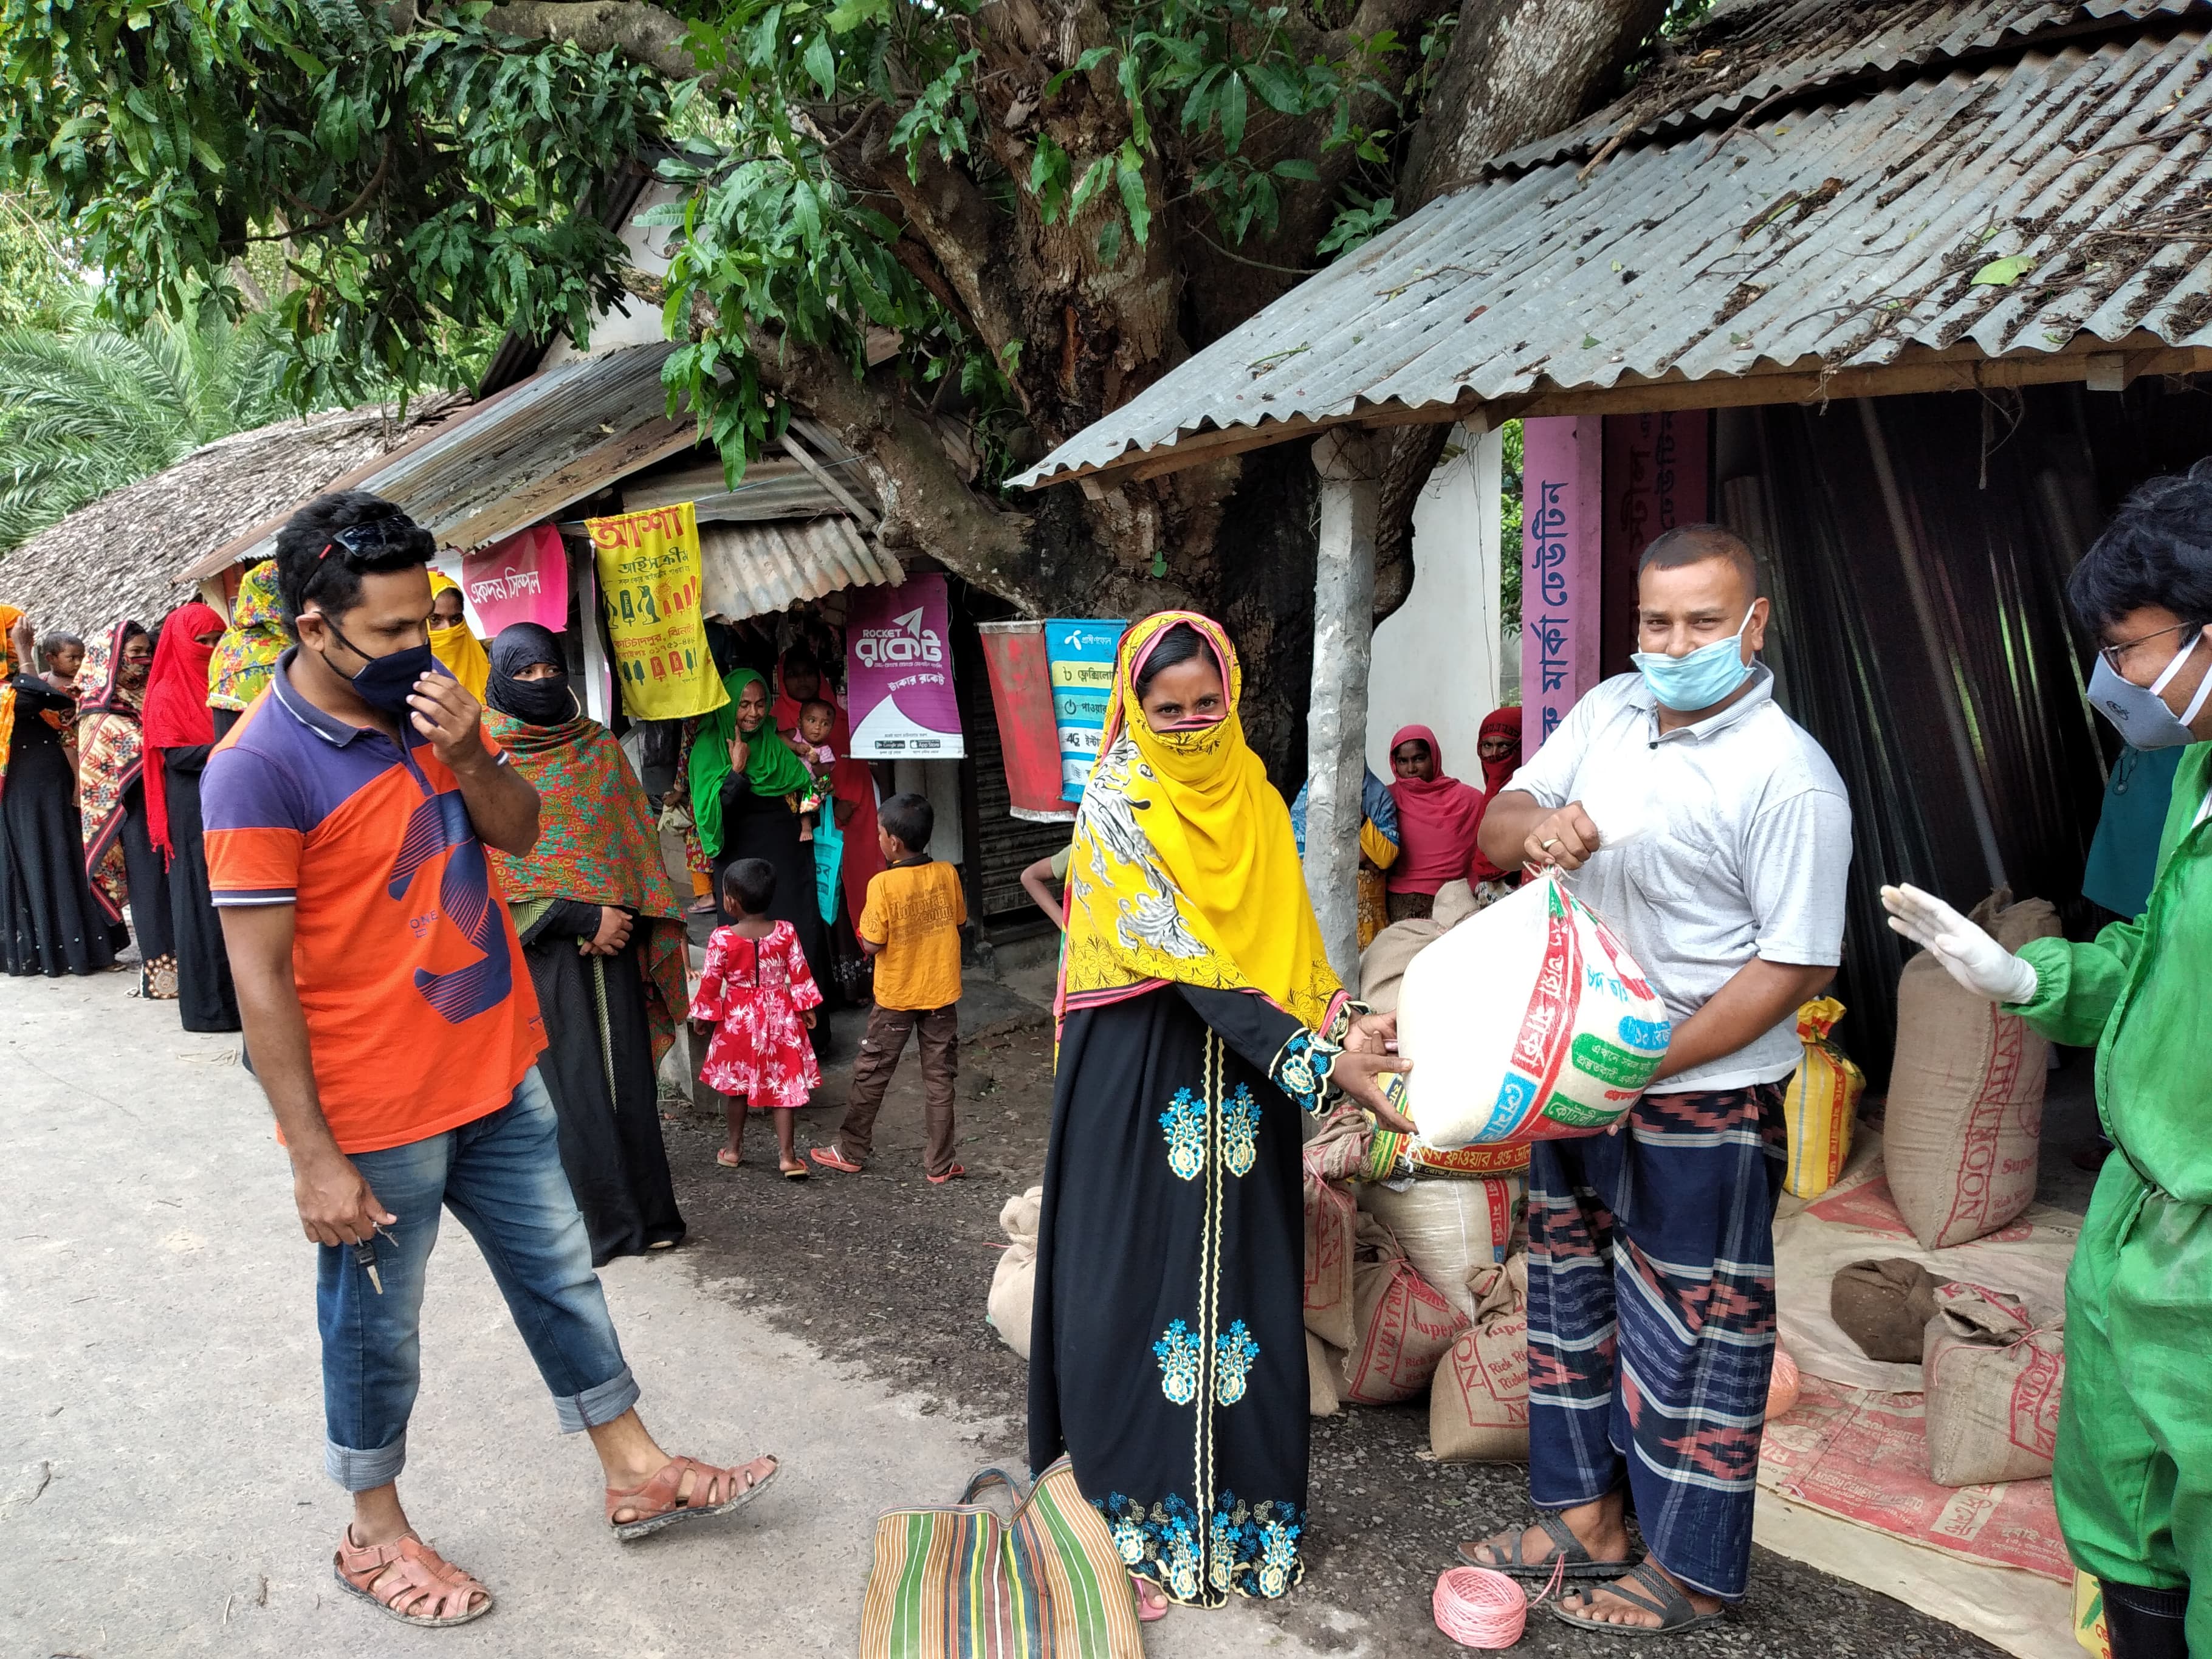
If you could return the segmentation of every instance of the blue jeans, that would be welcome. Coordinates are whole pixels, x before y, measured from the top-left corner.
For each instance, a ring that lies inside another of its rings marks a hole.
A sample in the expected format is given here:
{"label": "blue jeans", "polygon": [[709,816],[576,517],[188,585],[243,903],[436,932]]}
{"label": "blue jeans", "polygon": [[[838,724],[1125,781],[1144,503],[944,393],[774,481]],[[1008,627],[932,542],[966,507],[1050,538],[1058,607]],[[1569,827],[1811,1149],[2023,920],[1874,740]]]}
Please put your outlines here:
{"label": "blue jeans", "polygon": [[624,1361],[591,1258],[587,1233],[558,1157],[556,1113],[534,1066],[504,1107],[478,1120],[420,1141],[349,1156],[395,1224],[374,1241],[383,1292],[377,1294],[349,1246],[319,1248],[317,1296],[325,1398],[327,1473],[349,1492],[369,1490],[396,1480],[405,1462],[406,1430],[420,1382],[419,1319],[427,1264],[438,1235],[441,1204],[471,1233],[554,1399],[561,1431],[569,1434],[611,1421],[633,1407],[640,1391]]}

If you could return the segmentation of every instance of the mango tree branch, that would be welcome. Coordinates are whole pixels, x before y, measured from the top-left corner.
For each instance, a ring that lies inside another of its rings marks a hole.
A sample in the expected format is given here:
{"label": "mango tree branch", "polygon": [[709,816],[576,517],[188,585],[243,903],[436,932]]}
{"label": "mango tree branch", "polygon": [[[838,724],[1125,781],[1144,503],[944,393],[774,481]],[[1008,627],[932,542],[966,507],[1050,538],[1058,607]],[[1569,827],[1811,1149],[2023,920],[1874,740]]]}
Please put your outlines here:
{"label": "mango tree branch", "polygon": [[613,50],[674,80],[689,80],[702,72],[689,50],[687,25],[679,18],[646,0],[513,0],[512,3],[495,5],[484,17],[486,27],[522,38],[571,42],[592,53]]}

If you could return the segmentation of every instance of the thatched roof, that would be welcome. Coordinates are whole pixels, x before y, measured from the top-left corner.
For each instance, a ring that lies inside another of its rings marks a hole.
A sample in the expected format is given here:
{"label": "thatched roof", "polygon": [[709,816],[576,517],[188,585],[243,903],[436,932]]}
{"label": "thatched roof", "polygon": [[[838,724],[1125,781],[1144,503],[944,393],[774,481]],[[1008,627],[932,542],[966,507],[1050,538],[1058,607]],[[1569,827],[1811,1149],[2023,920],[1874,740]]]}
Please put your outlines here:
{"label": "thatched roof", "polygon": [[264,520],[289,511],[334,481],[410,441],[466,400],[441,394],[411,403],[402,422],[396,405],[373,405],[289,420],[215,441],[162,471],[83,507],[0,560],[0,601],[27,610],[40,631],[58,628],[85,634],[126,615],[149,623],[195,594],[172,580],[175,572]]}

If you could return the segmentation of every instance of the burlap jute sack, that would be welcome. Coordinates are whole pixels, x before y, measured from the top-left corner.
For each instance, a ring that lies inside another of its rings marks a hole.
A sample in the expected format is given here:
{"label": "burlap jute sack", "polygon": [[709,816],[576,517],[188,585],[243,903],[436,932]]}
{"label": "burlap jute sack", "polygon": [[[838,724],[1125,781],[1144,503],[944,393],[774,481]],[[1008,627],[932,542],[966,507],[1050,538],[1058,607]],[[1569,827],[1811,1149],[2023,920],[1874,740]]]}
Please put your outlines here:
{"label": "burlap jute sack", "polygon": [[1526,1208],[1526,1177],[1515,1175],[1472,1179],[1451,1176],[1418,1177],[1402,1189],[1365,1184],[1356,1189],[1359,1208],[1385,1224],[1420,1277],[1463,1318],[1474,1318],[1477,1301],[1469,1284],[1471,1277],[1493,1268],[1505,1259]]}
{"label": "burlap jute sack", "polygon": [[1395,1012],[1400,986],[1407,966],[1419,951],[1477,911],[1469,884],[1463,879],[1444,883],[1435,896],[1431,917],[1392,923],[1377,933],[1360,957],[1360,999],[1378,1012]]}
{"label": "burlap jute sack", "polygon": [[1477,1304],[1473,1327],[1461,1334],[1438,1366],[1431,1385],[1430,1421],[1431,1451],[1443,1461],[1526,1461],[1528,1455],[1527,1331],[1527,1256],[1522,1253],[1474,1275]]}
{"label": "burlap jute sack", "polygon": [[1414,1398],[1429,1387],[1440,1359],[1450,1348],[1467,1322],[1419,1275],[1388,1231],[1370,1216],[1360,1216],[1354,1267],[1355,1336],[1344,1363],[1342,1398],[1352,1402],[1373,1405],[1392,1404]]}
{"label": "burlap jute sack", "polygon": [[1342,1357],[1340,1352],[1331,1348],[1309,1330],[1305,1334],[1309,1389],[1309,1408],[1310,1417],[1333,1417],[1340,1408],[1339,1375]]}
{"label": "burlap jute sack", "polygon": [[1830,1313],[1836,1326],[1872,1360],[1900,1364],[1920,1364],[1928,1323],[1936,1312],[1934,1291],[1946,1283],[1918,1262],[1904,1257],[1852,1262],[1837,1272],[1831,1282]]}
{"label": "burlap jute sack", "polygon": [[1306,1328],[1336,1349],[1346,1349],[1352,1346],[1355,1327],[1353,1255],[1357,1209],[1352,1194],[1342,1184],[1322,1180],[1310,1170],[1304,1176],[1304,1316]]}
{"label": "burlap jute sack", "polygon": [[994,1269],[988,1304],[991,1322],[1007,1345],[1026,1360],[1030,1353],[1039,1222],[1042,1188],[1040,1184],[1008,1200],[1002,1209],[1000,1223],[1012,1242]]}
{"label": "burlap jute sack", "polygon": [[1954,1283],[1934,1291],[1937,1311],[1926,1328],[1923,1358],[1926,1438],[1932,1480],[1938,1485],[1958,1486],[2047,1477],[2051,1471],[2063,1370],[2063,1337],[2057,1329],[2039,1329],[2019,1298],[1970,1284]]}
{"label": "burlap jute sack", "polygon": [[[2036,1189],[2048,1043],[2021,1020],[1958,985],[1931,953],[1922,951],[1905,964],[1899,988],[1897,1042],[1884,1129],[1887,1175],[1899,1210],[1921,1245],[1933,1249],[1970,1242],[2006,1226],[2029,1206]],[[2009,951],[2061,932],[2054,906],[2039,899],[2010,904],[2008,890],[1999,890],[1972,912],[1972,918]]]}

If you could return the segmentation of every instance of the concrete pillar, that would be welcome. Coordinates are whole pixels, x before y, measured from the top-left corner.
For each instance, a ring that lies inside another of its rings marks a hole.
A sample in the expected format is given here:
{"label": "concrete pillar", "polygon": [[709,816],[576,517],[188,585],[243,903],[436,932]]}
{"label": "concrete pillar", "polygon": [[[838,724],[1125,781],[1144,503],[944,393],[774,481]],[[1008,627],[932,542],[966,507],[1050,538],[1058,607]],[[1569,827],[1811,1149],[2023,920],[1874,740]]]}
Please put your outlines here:
{"label": "concrete pillar", "polygon": [[1313,658],[1309,720],[1309,797],[1304,873],[1331,964],[1349,988],[1358,987],[1357,883],[1371,648],[1376,535],[1379,499],[1379,458],[1367,437],[1349,428],[1338,427],[1316,441],[1312,454],[1321,483]]}

